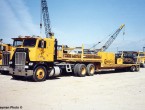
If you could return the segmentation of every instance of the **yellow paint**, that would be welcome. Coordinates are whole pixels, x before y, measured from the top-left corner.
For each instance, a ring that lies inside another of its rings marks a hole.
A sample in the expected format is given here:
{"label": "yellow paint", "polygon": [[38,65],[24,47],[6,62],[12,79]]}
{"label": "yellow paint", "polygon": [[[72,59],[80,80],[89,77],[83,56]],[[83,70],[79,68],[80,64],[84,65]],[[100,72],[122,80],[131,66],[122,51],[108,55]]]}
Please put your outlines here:
{"label": "yellow paint", "polygon": [[137,63],[145,63],[145,52],[138,52],[137,61]]}
{"label": "yellow paint", "polygon": [[121,58],[117,58],[117,64],[123,64],[123,59]]}
{"label": "yellow paint", "polygon": [[10,45],[1,43],[0,46],[4,46],[3,47],[4,50],[0,50],[0,65],[2,65],[2,51],[6,51],[10,52],[12,50],[12,46]]}
{"label": "yellow paint", "polygon": [[[54,37],[48,38],[43,38],[38,37],[34,38],[36,39],[36,45],[33,47],[24,47],[23,45],[20,47],[17,48],[28,48],[29,52],[29,57],[30,61],[41,61],[39,62],[43,61],[41,62],[45,61],[52,62],[54,61],[54,45],[55,41]],[[46,41],[46,48],[42,48],[38,47],[40,41],[43,41],[41,40]],[[11,56],[10,58],[11,60],[16,49],[16,47],[13,47],[11,52]],[[31,37],[27,38],[17,38],[22,40],[27,39],[31,39]]]}
{"label": "yellow paint", "polygon": [[100,56],[102,61],[103,66],[105,64],[106,65],[111,64],[115,64],[115,54],[111,52],[98,52],[98,56]]}

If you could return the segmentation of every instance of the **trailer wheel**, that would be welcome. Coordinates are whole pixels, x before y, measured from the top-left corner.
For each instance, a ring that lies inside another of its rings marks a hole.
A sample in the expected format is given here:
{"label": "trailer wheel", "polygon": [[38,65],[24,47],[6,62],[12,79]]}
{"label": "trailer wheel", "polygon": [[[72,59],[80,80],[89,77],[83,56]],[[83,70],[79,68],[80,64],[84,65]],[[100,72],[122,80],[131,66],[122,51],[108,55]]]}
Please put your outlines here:
{"label": "trailer wheel", "polygon": [[135,66],[131,66],[130,69],[131,72],[133,72],[137,69],[136,68]]}
{"label": "trailer wheel", "polygon": [[34,70],[33,79],[34,81],[38,82],[46,80],[47,72],[46,73],[46,68],[43,66],[39,66]]}
{"label": "trailer wheel", "polygon": [[78,74],[78,68],[79,64],[75,64],[74,69],[74,75],[77,76]]}
{"label": "trailer wheel", "polygon": [[94,64],[88,64],[87,67],[87,75],[92,76],[93,76],[95,72],[95,68]]}
{"label": "trailer wheel", "polygon": [[140,70],[139,66],[136,66],[136,70],[134,70],[138,72]]}
{"label": "trailer wheel", "polygon": [[86,75],[87,70],[85,65],[84,64],[80,64],[79,66],[78,64],[78,71],[77,69],[78,75],[78,76],[83,77]]}
{"label": "trailer wheel", "polygon": [[142,67],[145,68],[145,63],[143,63]]}

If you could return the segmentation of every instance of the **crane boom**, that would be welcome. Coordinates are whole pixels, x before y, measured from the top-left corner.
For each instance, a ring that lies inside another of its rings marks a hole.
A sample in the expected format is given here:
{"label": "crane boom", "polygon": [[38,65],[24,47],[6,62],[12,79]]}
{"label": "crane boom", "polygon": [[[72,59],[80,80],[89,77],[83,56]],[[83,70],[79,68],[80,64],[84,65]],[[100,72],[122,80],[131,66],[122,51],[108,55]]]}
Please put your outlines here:
{"label": "crane boom", "polygon": [[50,24],[49,14],[48,10],[47,1],[45,0],[41,0],[41,17],[40,30],[42,27],[42,16],[43,18],[44,24],[46,37],[48,37],[52,34]]}
{"label": "crane boom", "polygon": [[[96,49],[95,52],[104,51],[108,49],[109,47],[113,42],[116,38],[120,32],[125,26],[125,24],[122,24],[115,32],[107,41],[100,49]],[[99,41],[99,43],[100,43],[100,42]]]}
{"label": "crane boom", "polygon": [[102,46],[101,51],[104,51],[109,48],[109,47],[113,42],[116,38],[125,25],[126,24],[122,24],[116,31],[108,40],[105,44],[105,45]]}

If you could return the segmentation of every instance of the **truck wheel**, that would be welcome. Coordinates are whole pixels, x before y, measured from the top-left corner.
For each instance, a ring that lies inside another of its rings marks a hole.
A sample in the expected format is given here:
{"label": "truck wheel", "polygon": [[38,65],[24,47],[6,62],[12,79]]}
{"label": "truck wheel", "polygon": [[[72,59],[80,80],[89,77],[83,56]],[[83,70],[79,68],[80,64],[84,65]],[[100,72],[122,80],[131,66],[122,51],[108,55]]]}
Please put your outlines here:
{"label": "truck wheel", "polygon": [[138,72],[140,70],[139,66],[136,66],[136,70],[134,70]]}
{"label": "truck wheel", "polygon": [[136,68],[135,66],[131,66],[130,69],[131,72],[133,72],[137,69]]}
{"label": "truck wheel", "polygon": [[43,66],[39,66],[34,70],[33,79],[34,81],[38,82],[46,80],[47,72],[46,73],[46,68]]}
{"label": "truck wheel", "polygon": [[75,64],[74,69],[74,75],[77,76],[78,74],[78,68],[79,64]]}
{"label": "truck wheel", "polygon": [[93,76],[95,72],[95,68],[94,64],[88,64],[87,67],[87,75],[92,76]]}
{"label": "truck wheel", "polygon": [[142,67],[145,68],[145,63],[143,63]]}
{"label": "truck wheel", "polygon": [[80,66],[79,64],[77,69],[79,70],[77,70],[78,76],[83,77],[86,75],[87,69],[86,71],[86,66],[84,64],[80,64]]}

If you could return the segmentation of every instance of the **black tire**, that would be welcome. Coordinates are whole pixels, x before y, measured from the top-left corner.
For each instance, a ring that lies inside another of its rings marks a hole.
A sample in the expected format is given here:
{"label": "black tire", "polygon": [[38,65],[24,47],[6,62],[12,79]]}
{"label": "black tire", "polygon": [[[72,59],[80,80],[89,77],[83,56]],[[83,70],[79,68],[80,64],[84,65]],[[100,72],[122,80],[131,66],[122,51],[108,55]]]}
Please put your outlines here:
{"label": "black tire", "polygon": [[136,68],[135,66],[131,66],[130,69],[131,72],[135,72]]}
{"label": "black tire", "polygon": [[87,67],[87,75],[89,76],[93,76],[95,72],[95,68],[94,64],[88,64]]}
{"label": "black tire", "polygon": [[134,70],[138,72],[140,69],[140,67],[138,66],[136,66],[136,70]]}
{"label": "black tire", "polygon": [[33,79],[35,82],[39,82],[44,81],[46,80],[47,72],[45,67],[43,66],[37,66],[39,67],[35,68],[33,75]]}
{"label": "black tire", "polygon": [[78,68],[79,64],[75,64],[74,69],[74,75],[77,76],[78,74]]}
{"label": "black tire", "polygon": [[9,71],[0,71],[1,74],[4,75],[9,75]]}
{"label": "black tire", "polygon": [[78,71],[77,69],[78,75],[80,77],[82,77],[86,76],[87,70],[85,65],[84,64],[80,64],[78,67]]}
{"label": "black tire", "polygon": [[22,76],[18,76],[12,75],[13,79],[18,80],[22,79]]}
{"label": "black tire", "polygon": [[145,63],[143,63],[142,67],[145,68]]}

